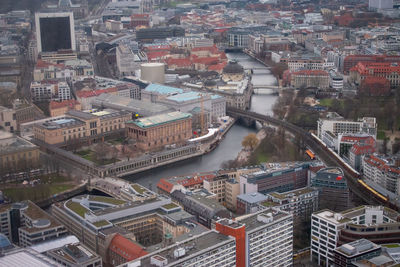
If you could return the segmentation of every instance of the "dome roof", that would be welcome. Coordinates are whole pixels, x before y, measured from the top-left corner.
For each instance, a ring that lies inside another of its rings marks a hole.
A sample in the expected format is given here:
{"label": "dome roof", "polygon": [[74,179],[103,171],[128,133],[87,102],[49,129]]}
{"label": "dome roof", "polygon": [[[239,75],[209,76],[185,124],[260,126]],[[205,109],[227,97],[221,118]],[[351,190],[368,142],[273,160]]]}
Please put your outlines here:
{"label": "dome roof", "polygon": [[231,61],[224,67],[223,71],[224,73],[233,74],[239,74],[244,72],[244,70],[242,66],[236,61]]}

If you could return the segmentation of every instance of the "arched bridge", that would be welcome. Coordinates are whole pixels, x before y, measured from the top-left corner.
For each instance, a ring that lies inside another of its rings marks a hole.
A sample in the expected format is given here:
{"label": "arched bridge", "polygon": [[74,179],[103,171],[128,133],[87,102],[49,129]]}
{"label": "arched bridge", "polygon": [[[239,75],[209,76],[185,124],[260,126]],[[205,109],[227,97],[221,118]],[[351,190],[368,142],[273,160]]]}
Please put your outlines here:
{"label": "arched bridge", "polygon": [[[376,199],[371,197],[369,192],[359,185],[358,180],[359,176],[353,173],[338,159],[324,146],[315,140],[310,133],[299,127],[288,122],[265,115],[254,112],[236,109],[237,108],[227,108],[227,115],[239,119],[244,119],[248,121],[254,121],[264,122],[281,127],[295,135],[297,138],[301,138],[304,144],[310,148],[327,166],[338,167],[342,168],[344,172],[348,185],[351,191],[360,198],[369,204],[376,204],[380,202]],[[390,205],[390,207],[399,210],[397,206]],[[383,202],[380,204],[389,204]]]}

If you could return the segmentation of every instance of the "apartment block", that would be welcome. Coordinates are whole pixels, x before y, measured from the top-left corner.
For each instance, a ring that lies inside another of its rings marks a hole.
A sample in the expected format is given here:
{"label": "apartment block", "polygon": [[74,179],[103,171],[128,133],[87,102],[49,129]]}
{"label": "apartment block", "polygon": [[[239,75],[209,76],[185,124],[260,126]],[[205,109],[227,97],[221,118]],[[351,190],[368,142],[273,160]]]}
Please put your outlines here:
{"label": "apartment block", "polygon": [[364,117],[357,120],[359,121],[352,121],[344,120],[341,116],[333,115],[335,116],[325,119],[319,119],[317,123],[318,125],[318,137],[322,139],[324,133],[330,131],[335,137],[340,133],[364,133],[369,134],[376,137],[377,131],[377,127],[376,118],[372,117]]}

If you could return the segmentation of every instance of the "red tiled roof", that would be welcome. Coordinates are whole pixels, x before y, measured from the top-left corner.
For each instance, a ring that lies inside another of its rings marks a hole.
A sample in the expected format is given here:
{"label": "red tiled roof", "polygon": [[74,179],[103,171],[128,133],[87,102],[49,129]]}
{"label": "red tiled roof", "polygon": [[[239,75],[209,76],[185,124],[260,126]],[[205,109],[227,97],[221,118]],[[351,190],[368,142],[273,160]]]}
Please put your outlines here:
{"label": "red tiled roof", "polygon": [[208,69],[210,71],[219,71],[223,70],[223,69],[227,64],[227,62],[223,62],[221,63],[209,66]]}
{"label": "red tiled roof", "polygon": [[35,67],[38,68],[48,68],[49,66],[53,66],[61,68],[65,67],[65,65],[63,64],[56,64],[41,60],[42,59],[38,59]]}
{"label": "red tiled roof", "polygon": [[330,75],[325,71],[321,70],[299,70],[301,71],[293,72],[292,75],[303,75],[320,76],[326,76]]}
{"label": "red tiled roof", "polygon": [[188,58],[168,58],[166,61],[167,64],[170,65],[177,65],[179,67],[190,67],[192,64],[190,59]]}
{"label": "red tiled roof", "polygon": [[150,52],[147,52],[147,57],[149,61],[153,60],[157,60],[160,59],[165,56],[169,54],[169,51],[154,51]]}
{"label": "red tiled roof", "polygon": [[173,184],[172,184],[164,179],[163,177],[159,182],[158,181],[157,187],[166,192],[167,192],[171,193],[172,187],[173,189]]}
{"label": "red tiled roof", "polygon": [[51,101],[49,106],[51,110],[52,109],[55,109],[64,107],[69,106],[74,106],[81,103],[73,99],[70,100],[66,100],[59,102],[55,101]]}
{"label": "red tiled roof", "polygon": [[195,63],[207,65],[211,65],[216,64],[219,62],[219,58],[217,57],[203,57],[199,58],[193,58],[192,62]]}
{"label": "red tiled roof", "polygon": [[109,249],[123,258],[127,260],[125,261],[130,261],[138,258],[148,254],[148,252],[143,249],[140,245],[136,244],[128,239],[117,233],[112,240],[109,246]]}
{"label": "red tiled roof", "polygon": [[373,153],[375,152],[375,148],[371,145],[362,145],[357,143],[352,146],[351,151],[353,153],[356,155],[361,155]]}
{"label": "red tiled roof", "polygon": [[77,97],[82,98],[92,97],[102,95],[100,94],[106,93],[117,92],[117,88],[116,87],[112,87],[110,88],[97,90],[87,91],[79,91],[76,93]]}

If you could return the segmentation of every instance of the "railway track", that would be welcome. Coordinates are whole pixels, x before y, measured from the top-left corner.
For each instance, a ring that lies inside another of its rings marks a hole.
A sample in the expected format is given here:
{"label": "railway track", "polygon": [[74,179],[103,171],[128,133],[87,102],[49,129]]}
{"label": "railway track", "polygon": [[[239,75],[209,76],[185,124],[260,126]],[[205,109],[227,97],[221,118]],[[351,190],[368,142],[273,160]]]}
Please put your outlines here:
{"label": "railway track", "polygon": [[284,121],[254,112],[241,110],[233,108],[227,108],[227,114],[233,117],[239,118],[239,117],[247,119],[260,121],[279,126],[290,132],[303,140],[303,141],[327,166],[334,167],[339,167],[343,169],[350,191],[367,203],[372,205],[375,204],[380,204],[390,206],[390,207],[399,211],[400,209],[393,204],[375,197],[358,182],[359,174],[349,169],[349,167],[341,160],[336,157],[324,146],[320,143],[308,132],[300,127]]}

